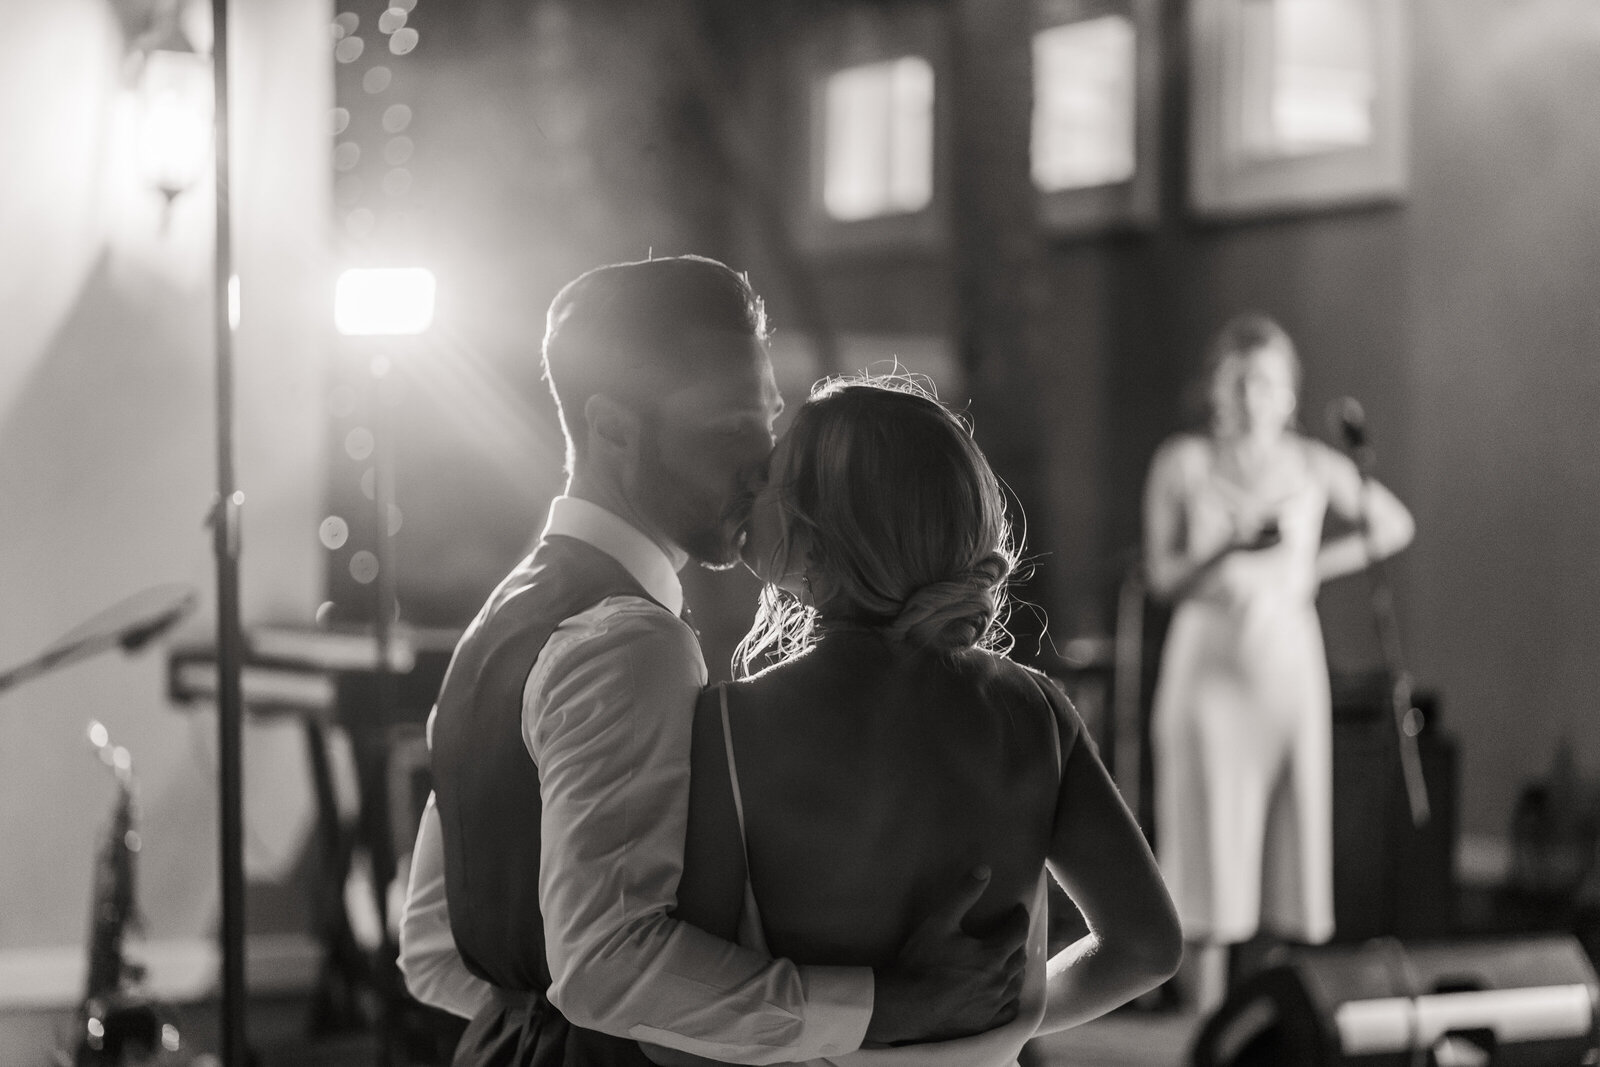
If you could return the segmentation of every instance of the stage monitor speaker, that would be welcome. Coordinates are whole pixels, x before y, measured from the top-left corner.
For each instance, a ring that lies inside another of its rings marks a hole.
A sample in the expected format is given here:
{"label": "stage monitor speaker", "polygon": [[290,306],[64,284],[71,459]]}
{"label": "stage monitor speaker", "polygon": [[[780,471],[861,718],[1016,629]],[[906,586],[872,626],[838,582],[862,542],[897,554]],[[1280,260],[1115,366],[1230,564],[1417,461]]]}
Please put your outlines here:
{"label": "stage monitor speaker", "polygon": [[1596,1012],[1600,991],[1594,968],[1574,938],[1560,934],[1524,938],[1406,945],[1392,939],[1378,939],[1363,945],[1297,949],[1243,983],[1202,1027],[1193,1049],[1193,1067],[1575,1067],[1600,1063],[1600,1040]]}

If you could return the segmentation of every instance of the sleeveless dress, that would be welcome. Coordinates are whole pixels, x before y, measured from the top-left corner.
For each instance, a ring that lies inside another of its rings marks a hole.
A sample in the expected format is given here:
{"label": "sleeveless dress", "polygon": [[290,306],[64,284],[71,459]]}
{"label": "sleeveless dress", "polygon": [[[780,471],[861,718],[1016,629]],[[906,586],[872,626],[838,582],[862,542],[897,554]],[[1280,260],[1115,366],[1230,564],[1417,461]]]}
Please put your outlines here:
{"label": "sleeveless dress", "polygon": [[1270,549],[1231,553],[1176,607],[1163,649],[1151,720],[1156,774],[1158,858],[1187,939],[1230,944],[1250,939],[1262,925],[1287,939],[1320,944],[1333,933],[1331,750],[1331,705],[1327,667],[1315,599],[1318,584],[1315,567],[1328,500],[1325,466],[1337,456],[1318,442],[1296,436],[1288,469],[1269,483],[1247,489],[1222,473],[1209,438],[1181,438],[1158,456],[1150,478],[1170,480],[1162,487],[1180,501],[1186,552],[1192,560],[1206,558],[1237,534],[1256,530],[1269,516],[1277,519],[1282,541]]}
{"label": "sleeveless dress", "polygon": [[[1044,1016],[1048,925],[1047,902],[1048,872],[1042,870],[1029,910],[1026,968],[1017,1017],[1006,1025],[965,1038],[881,1048],[863,1048],[845,1055],[803,1061],[802,1067],[1016,1067],[1018,1051],[1033,1034]],[[738,944],[771,955],[749,874],[748,849],[745,840],[745,817],[734,754],[726,684],[718,685],[725,752],[734,806],[746,860],[744,899],[738,930]],[[1057,770],[1064,766],[1065,754],[1074,739],[1058,737]]]}

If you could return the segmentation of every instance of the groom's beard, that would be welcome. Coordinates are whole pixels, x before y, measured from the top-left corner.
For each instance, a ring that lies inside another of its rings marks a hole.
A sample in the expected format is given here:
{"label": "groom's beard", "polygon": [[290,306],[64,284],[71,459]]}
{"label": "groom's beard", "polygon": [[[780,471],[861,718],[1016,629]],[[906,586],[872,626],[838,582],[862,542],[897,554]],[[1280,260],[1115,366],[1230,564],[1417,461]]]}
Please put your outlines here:
{"label": "groom's beard", "polygon": [[683,546],[692,559],[707,569],[720,570],[731,568],[741,562],[741,548],[746,537],[746,527],[749,515],[750,497],[745,493],[737,493],[731,503],[716,512],[712,522],[696,526],[684,538]]}
{"label": "groom's beard", "polygon": [[[744,540],[753,494],[748,488],[731,484],[716,491],[658,460],[659,452],[647,442],[635,488],[646,510],[660,525],[663,533],[686,552],[693,561],[709,569],[718,570],[730,568],[740,562],[740,548]],[[753,477],[739,480],[749,482]]]}

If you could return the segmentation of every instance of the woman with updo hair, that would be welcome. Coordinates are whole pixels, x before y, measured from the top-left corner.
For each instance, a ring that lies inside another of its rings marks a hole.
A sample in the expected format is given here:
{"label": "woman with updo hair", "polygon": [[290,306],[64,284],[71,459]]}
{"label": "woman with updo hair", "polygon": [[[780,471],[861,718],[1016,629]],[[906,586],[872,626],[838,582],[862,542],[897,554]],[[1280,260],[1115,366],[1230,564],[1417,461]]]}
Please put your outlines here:
{"label": "woman with updo hair", "polygon": [[[756,622],[741,649],[740,680],[708,689],[697,710],[687,842],[677,915],[713,933],[801,962],[886,965],[943,890],[980,864],[991,873],[964,925],[975,936],[1028,926],[1019,1013],[978,1036],[850,1053],[825,1063],[1011,1065],[1030,1036],[1093,1019],[1167,979],[1182,948],[1175,914],[1140,830],[1120,799],[1071,705],[1049,679],[1006,658],[1006,583],[1017,561],[1001,487],[965,424],[928,393],[904,378],[833,380],[815,390],[773,452],[768,482],[756,497],[743,559],[765,584]],[[1051,871],[1083,914],[1091,932],[1047,961],[1046,892]],[[663,1062],[688,1062],[677,1054],[649,1050]]]}

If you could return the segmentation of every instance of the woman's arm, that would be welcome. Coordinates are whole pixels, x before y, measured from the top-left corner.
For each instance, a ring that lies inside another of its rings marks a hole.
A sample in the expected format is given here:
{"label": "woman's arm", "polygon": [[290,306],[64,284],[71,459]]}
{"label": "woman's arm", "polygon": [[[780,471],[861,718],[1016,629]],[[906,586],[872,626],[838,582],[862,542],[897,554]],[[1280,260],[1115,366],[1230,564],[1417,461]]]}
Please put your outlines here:
{"label": "woman's arm", "polygon": [[1325,540],[1317,553],[1316,568],[1319,581],[1324,582],[1361,571],[1375,562],[1390,557],[1408,546],[1414,537],[1415,525],[1411,513],[1393,493],[1375,479],[1363,478],[1356,466],[1348,457],[1323,447],[1321,469],[1327,484],[1330,513],[1356,527],[1355,531]]}
{"label": "woman's arm", "polygon": [[1183,598],[1209,573],[1233,552],[1270,548],[1282,538],[1275,525],[1265,525],[1248,538],[1229,542],[1202,559],[1193,559],[1188,552],[1182,491],[1184,451],[1192,446],[1191,439],[1179,437],[1168,442],[1157,451],[1147,478],[1144,500],[1144,557],[1146,581],[1152,595],[1161,601],[1174,602]]}
{"label": "woman's arm", "polygon": [[[1045,1015],[1038,1032],[1048,1033],[1087,1022],[1157,986],[1175,972],[1182,956],[1182,936],[1176,913],[1146,840],[1092,747],[1081,737],[1070,751],[1064,768],[1048,865],[1081,912],[1090,932],[1054,956],[1048,964]],[[1056,714],[1063,719],[1073,713],[1058,705]],[[1063,736],[1075,725],[1063,723]]]}

